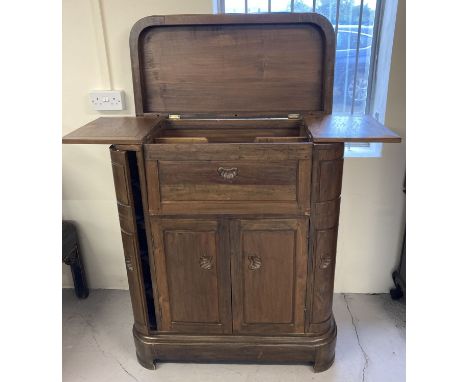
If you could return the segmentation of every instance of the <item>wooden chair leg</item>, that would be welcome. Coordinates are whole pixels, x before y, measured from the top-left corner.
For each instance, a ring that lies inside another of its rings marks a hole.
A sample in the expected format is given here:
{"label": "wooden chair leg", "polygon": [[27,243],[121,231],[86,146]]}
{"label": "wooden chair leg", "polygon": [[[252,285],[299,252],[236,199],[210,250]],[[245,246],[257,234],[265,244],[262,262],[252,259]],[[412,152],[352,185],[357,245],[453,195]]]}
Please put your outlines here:
{"label": "wooden chair leg", "polygon": [[85,272],[81,258],[78,243],[73,252],[67,259],[67,264],[70,265],[73,279],[74,283],[74,287],[76,296],[81,299],[87,298],[89,294],[89,290],[87,284],[86,276]]}

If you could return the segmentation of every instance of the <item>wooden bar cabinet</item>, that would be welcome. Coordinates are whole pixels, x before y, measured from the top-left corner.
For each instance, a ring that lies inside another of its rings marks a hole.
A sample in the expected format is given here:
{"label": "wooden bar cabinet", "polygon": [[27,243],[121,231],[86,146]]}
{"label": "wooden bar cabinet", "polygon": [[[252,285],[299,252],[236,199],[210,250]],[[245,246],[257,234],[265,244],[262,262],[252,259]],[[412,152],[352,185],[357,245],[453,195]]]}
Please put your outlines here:
{"label": "wooden bar cabinet", "polygon": [[155,368],[156,361],[211,361],[312,362],[316,371],[326,370],[333,362],[337,330],[332,311],[333,288],[343,162],[344,142],[400,142],[397,135],[368,116],[341,116],[332,114],[335,36],[332,24],[319,14],[294,14],[149,16],[138,21],[131,30],[130,41],[136,116],[99,118],[64,137],[63,144],[109,144],[127,273],[134,317],[133,333],[139,362],[147,368]]}

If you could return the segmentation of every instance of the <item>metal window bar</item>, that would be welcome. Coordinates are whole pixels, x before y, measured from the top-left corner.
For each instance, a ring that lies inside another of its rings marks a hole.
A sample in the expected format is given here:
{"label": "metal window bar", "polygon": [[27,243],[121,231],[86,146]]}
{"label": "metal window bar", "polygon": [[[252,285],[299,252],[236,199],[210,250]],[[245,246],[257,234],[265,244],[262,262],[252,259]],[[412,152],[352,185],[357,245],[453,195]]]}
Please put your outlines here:
{"label": "metal window bar", "polygon": [[[340,0],[337,0],[336,11],[336,16],[335,33],[335,41],[337,40],[339,24],[339,20]],[[313,6],[314,12],[315,10],[315,0],[314,1]]]}
{"label": "metal window bar", "polygon": [[381,34],[382,22],[384,5],[386,0],[377,0],[374,20],[373,35],[371,50],[372,54],[371,57],[368,78],[368,82],[366,103],[365,114],[371,114],[371,109],[373,101],[374,93],[374,83],[376,80],[378,59],[379,55]]}
{"label": "metal window bar", "polygon": [[355,95],[357,80],[358,66],[359,60],[360,40],[361,36],[362,24],[362,20],[363,10],[364,0],[361,0],[360,6],[360,10],[358,26],[358,32],[356,50],[356,54],[354,75],[353,86],[351,110],[351,114],[354,114],[355,99]]}

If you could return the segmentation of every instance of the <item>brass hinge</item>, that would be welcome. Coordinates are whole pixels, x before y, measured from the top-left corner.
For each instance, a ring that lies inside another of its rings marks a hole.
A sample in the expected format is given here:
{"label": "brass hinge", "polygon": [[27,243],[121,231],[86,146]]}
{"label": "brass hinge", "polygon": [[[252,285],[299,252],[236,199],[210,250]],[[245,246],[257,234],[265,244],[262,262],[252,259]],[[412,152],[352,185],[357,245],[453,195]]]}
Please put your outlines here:
{"label": "brass hinge", "polygon": [[299,119],[301,117],[300,114],[288,114],[288,119]]}
{"label": "brass hinge", "polygon": [[180,115],[176,114],[169,114],[168,118],[172,120],[177,120],[181,118]]}

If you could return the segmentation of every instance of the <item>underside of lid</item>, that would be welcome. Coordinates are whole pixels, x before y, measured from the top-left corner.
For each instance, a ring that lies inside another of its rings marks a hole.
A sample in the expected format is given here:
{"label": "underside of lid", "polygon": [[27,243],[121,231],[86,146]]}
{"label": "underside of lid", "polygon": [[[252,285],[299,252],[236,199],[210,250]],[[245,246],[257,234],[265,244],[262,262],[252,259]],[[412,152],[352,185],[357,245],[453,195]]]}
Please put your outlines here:
{"label": "underside of lid", "polygon": [[284,14],[232,15],[200,15],[150,16],[138,21],[133,28],[130,39],[136,111],[137,115],[153,114],[209,115],[230,116],[253,116],[286,115],[292,113],[331,112],[334,53],[334,39],[333,26],[323,17],[316,14]]}

